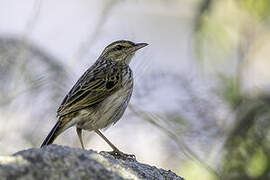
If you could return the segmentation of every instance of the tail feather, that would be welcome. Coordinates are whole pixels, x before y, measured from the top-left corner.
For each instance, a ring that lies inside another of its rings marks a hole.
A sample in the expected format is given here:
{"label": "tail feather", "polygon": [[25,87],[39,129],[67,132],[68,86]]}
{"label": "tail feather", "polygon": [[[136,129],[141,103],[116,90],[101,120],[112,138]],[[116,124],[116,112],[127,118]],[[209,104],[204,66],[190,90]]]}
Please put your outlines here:
{"label": "tail feather", "polygon": [[57,121],[57,122],[50,132],[46,138],[43,142],[41,146],[41,147],[46,146],[52,144],[55,139],[59,134],[60,127],[61,123],[61,121]]}

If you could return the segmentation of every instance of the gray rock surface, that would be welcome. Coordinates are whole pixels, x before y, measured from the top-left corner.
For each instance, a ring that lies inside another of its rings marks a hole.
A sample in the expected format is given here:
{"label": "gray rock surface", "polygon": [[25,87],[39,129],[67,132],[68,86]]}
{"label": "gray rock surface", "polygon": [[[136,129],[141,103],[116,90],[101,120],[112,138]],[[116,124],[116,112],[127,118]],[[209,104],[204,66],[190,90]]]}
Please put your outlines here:
{"label": "gray rock surface", "polygon": [[66,179],[105,180],[142,179],[161,180],[185,180],[169,170],[168,171],[145,164],[140,163],[135,160],[125,160],[116,159],[107,153],[101,153],[101,154],[91,150],[85,150],[56,145],[51,145],[42,149],[34,148],[18,152],[11,156],[0,156],[0,179],[13,180],[19,179],[20,180],[31,180],[48,179],[53,180]]}

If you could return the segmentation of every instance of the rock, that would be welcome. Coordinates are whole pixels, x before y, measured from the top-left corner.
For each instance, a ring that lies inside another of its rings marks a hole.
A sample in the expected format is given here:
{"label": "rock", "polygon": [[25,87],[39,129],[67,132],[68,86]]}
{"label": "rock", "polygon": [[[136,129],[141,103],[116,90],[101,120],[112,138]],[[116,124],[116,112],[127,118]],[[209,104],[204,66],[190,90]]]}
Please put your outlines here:
{"label": "rock", "polygon": [[168,171],[145,164],[140,163],[135,160],[124,160],[116,159],[107,153],[101,153],[101,154],[91,150],[85,150],[56,145],[51,145],[40,149],[38,148],[34,148],[18,152],[11,156],[0,156],[0,179],[23,180],[33,180],[48,179],[52,180],[67,179],[77,180],[81,179],[100,180],[114,180],[135,179],[168,180],[185,180],[169,170]]}

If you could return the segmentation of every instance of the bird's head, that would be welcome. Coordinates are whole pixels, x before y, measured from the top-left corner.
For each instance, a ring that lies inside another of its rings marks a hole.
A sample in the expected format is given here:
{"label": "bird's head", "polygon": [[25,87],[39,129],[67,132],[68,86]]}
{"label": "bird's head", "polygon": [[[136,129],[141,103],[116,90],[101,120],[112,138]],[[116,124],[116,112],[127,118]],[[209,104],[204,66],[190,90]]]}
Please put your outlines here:
{"label": "bird's head", "polygon": [[131,59],[137,50],[138,50],[148,45],[147,43],[134,43],[130,41],[124,40],[119,40],[121,41],[116,41],[108,45],[103,51],[101,55],[101,59],[102,58],[109,60],[123,63],[128,64],[130,63]]}

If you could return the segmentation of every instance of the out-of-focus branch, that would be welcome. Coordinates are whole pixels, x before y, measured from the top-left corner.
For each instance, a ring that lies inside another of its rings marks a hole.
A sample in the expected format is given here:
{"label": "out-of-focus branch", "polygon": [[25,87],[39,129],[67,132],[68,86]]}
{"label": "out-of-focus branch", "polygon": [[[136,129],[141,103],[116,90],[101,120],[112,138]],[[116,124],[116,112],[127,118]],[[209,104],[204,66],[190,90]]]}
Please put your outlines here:
{"label": "out-of-focus branch", "polygon": [[133,113],[138,117],[139,117],[144,120],[145,120],[155,126],[167,135],[170,139],[174,141],[182,151],[182,152],[186,157],[195,162],[197,162],[203,166],[205,168],[211,173],[212,173],[216,176],[219,177],[219,173],[207,164],[194,152],[185,144],[184,140],[179,137],[179,135],[175,134],[176,133],[172,131],[160,123],[165,121],[156,115],[152,113],[146,112],[130,104],[128,106],[132,113]]}
{"label": "out-of-focus branch", "polygon": [[[35,63],[39,64],[40,62],[41,66],[48,67],[49,70],[55,78],[53,79],[56,81],[59,79],[63,79],[67,76],[63,66],[57,59],[48,53],[36,46],[29,42],[25,40],[21,40],[20,38],[10,37],[0,37],[0,56],[2,61],[1,68],[3,70],[0,74],[0,79],[3,87],[0,92],[2,97],[0,104],[2,106],[9,104],[12,100],[12,99],[25,92],[33,90],[40,87],[40,83],[42,83],[42,79],[35,76],[33,71],[28,71],[27,68],[33,66],[29,64]],[[19,77],[24,77],[25,81],[24,82],[29,84],[27,86],[23,86],[24,88],[22,89],[18,87],[13,91],[9,89],[11,82],[16,82]],[[21,64],[25,64],[25,66],[21,66]],[[18,65],[18,60],[19,62],[19,68]],[[35,62],[32,60],[35,59]],[[4,90],[7,89],[7,92]]]}
{"label": "out-of-focus branch", "polygon": [[209,12],[211,10],[211,6],[213,2],[212,0],[203,0],[199,5],[197,13],[195,20],[195,32],[199,31],[201,29],[202,23],[202,17],[203,17],[205,13]]}
{"label": "out-of-focus branch", "polygon": [[27,36],[31,34],[35,27],[38,21],[41,10],[42,4],[42,0],[35,0],[33,8],[33,11],[31,15],[26,23],[25,29],[24,31],[23,38],[27,38]]}
{"label": "out-of-focus branch", "polygon": [[71,60],[74,61],[75,61],[78,59],[82,59],[91,47],[93,43],[97,40],[98,37],[100,32],[101,32],[103,26],[106,22],[108,18],[110,13],[114,7],[119,1],[120,0],[108,0],[103,4],[105,4],[103,9],[101,13],[101,16],[99,20],[93,33],[89,34],[89,35],[86,39],[81,45],[78,49],[73,56]]}

